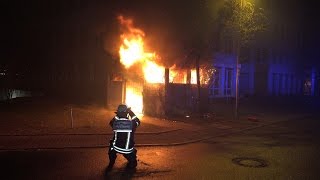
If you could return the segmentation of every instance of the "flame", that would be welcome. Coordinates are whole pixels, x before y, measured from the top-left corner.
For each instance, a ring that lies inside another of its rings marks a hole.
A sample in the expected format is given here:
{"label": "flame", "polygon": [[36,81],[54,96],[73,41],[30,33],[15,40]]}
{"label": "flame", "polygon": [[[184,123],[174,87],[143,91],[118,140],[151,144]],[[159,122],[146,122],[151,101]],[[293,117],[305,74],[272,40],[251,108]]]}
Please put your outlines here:
{"label": "flame", "polygon": [[[126,19],[122,16],[119,16],[118,18],[122,27],[123,32],[120,37],[122,42],[119,51],[120,61],[128,71],[129,74],[131,68],[134,64],[141,63],[143,76],[146,82],[151,83],[164,83],[164,67],[157,64],[155,61],[157,57],[156,53],[152,52],[146,52],[144,43],[143,38],[146,35],[143,31],[133,26],[133,21],[130,19]],[[138,113],[142,113],[143,108],[142,95],[142,87],[136,84],[128,84],[126,90],[126,103],[131,106],[134,111]]]}
{"label": "flame", "polygon": [[128,69],[134,64],[139,62],[143,64],[146,62],[152,61],[157,58],[155,53],[147,52],[145,52],[145,48],[143,38],[145,35],[143,31],[139,29],[133,27],[133,21],[129,19],[125,19],[121,16],[117,17],[119,18],[120,22],[124,29],[124,33],[120,36],[122,43],[119,50],[120,58],[120,62],[124,65],[126,69]]}
{"label": "flame", "polygon": [[141,38],[129,40],[126,38],[124,38],[123,43],[125,43],[121,45],[119,53],[121,54],[121,58],[120,59],[121,63],[126,67],[124,68],[128,68],[131,66],[137,61],[143,57],[143,43]]}
{"label": "flame", "polygon": [[141,36],[138,36],[130,39],[124,35],[122,35],[123,43],[120,47],[119,53],[120,55],[120,61],[127,69],[133,65],[134,64],[138,62],[148,61],[149,59],[153,59],[155,58],[155,54],[153,53],[148,53],[144,52],[144,44]]}
{"label": "flame", "polygon": [[142,92],[137,90],[136,91],[134,87],[127,87],[126,90],[126,103],[135,113],[142,114],[143,105]]}
{"label": "flame", "polygon": [[[148,83],[165,83],[165,67],[160,65],[155,62],[161,58],[154,52],[147,52],[145,47],[144,40],[145,33],[141,30],[134,27],[132,19],[126,19],[122,16],[118,16],[122,29],[122,34],[120,35],[121,43],[119,50],[120,61],[128,71],[127,73],[132,73],[137,71],[130,71],[130,68],[135,64],[140,64],[142,69],[142,73],[145,81]],[[142,82],[140,85],[136,83],[132,84],[128,83],[126,89],[126,102],[137,113],[142,113],[143,108],[142,93]],[[187,72],[175,69],[175,65],[171,67],[169,75],[169,82],[178,83],[186,83],[187,79]],[[196,70],[192,68],[191,73],[191,84],[197,84]]]}
{"label": "flame", "polygon": [[155,62],[151,61],[146,61],[146,62],[143,67],[144,75],[146,82],[151,83],[164,83],[165,76],[164,78],[165,71],[165,68],[156,64]]}
{"label": "flame", "polygon": [[191,84],[197,84],[197,76],[196,69],[192,69],[191,72]]}

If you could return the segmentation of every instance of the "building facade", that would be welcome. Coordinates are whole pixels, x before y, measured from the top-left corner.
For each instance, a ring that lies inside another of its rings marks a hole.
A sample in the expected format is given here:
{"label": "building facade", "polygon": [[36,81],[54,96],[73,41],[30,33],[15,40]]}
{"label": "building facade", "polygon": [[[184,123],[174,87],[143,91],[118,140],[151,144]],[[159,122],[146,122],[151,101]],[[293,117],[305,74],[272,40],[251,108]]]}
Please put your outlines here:
{"label": "building facade", "polygon": [[[257,34],[254,41],[250,43],[247,47],[241,48],[240,59],[239,92],[240,96],[299,96],[303,95],[320,96],[319,83],[319,67],[314,63],[308,63],[310,62],[304,50],[309,42],[306,39],[306,31],[303,26],[304,22],[304,16],[300,13],[304,12],[300,8],[298,1],[293,2],[289,10],[285,9],[286,4],[276,1],[268,1],[260,0],[255,3],[265,8],[270,22],[268,29],[263,32]],[[217,80],[210,87],[210,98],[229,97],[235,97],[236,72],[235,70],[236,56],[235,43],[231,38],[220,38],[219,48],[214,58],[214,65],[217,70]]]}

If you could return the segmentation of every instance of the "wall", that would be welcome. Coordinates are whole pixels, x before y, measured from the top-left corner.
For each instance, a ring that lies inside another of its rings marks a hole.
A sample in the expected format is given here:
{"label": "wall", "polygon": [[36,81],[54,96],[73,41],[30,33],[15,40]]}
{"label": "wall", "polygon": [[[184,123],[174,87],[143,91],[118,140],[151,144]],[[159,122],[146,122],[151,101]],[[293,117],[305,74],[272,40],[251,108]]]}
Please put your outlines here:
{"label": "wall", "polygon": [[[11,99],[21,97],[31,97],[32,95],[33,94],[29,91],[26,91],[14,89],[12,94]],[[5,90],[4,89],[0,89],[0,101],[3,101],[8,100],[7,94]]]}

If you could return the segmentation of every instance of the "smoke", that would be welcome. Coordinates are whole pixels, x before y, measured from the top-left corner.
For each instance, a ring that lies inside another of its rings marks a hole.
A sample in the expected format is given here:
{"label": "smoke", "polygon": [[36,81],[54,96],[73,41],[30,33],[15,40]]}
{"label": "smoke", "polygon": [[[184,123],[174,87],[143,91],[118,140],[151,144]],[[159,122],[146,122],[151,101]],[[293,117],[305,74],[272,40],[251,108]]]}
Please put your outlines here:
{"label": "smoke", "polygon": [[151,20],[147,18],[143,19],[139,19],[139,17],[127,18],[127,15],[121,15],[113,18],[113,22],[100,29],[105,29],[102,36],[104,44],[104,50],[119,60],[119,48],[122,42],[121,39],[121,34],[132,34],[132,36],[141,36],[144,41],[144,47],[146,52],[154,52],[157,54],[158,58],[154,60],[161,65],[168,67],[170,67],[183,57],[183,45],[180,37],[179,36],[179,32],[175,31],[173,23],[169,22],[157,21],[157,19],[153,19]]}
{"label": "smoke", "polygon": [[126,34],[130,33],[128,34],[136,35],[145,36],[145,33],[141,30],[137,28],[135,28],[133,24],[133,20],[131,19],[126,19],[121,15],[116,19],[118,19],[120,24],[121,24],[121,32],[125,33]]}
{"label": "smoke", "polygon": [[118,23],[114,24],[118,34],[113,34],[107,41],[108,46],[105,46],[107,51],[110,51],[114,54],[118,54],[117,49],[120,45],[120,36],[121,32],[129,32],[143,36],[146,52],[156,52],[160,58],[157,61],[158,64],[163,66],[170,67],[176,63],[178,67],[181,64],[185,64],[186,58],[195,47],[205,43],[210,37],[207,36],[213,28],[209,26],[211,22],[208,19],[212,17],[207,14],[206,9],[208,5],[205,1],[173,1],[134,1],[136,2],[123,3],[121,8],[113,18]]}

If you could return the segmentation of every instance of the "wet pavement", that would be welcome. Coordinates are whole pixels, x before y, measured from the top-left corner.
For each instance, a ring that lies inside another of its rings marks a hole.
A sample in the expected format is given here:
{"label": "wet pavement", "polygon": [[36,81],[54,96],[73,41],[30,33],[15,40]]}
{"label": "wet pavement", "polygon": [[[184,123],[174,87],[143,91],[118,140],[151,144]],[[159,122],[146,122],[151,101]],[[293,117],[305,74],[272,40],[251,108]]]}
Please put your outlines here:
{"label": "wet pavement", "polygon": [[[107,154],[107,148],[87,148],[65,149],[54,149],[50,150],[46,149],[21,151],[1,151],[0,156],[2,171],[0,179],[196,179],[298,179],[317,179],[320,175],[317,168],[320,167],[320,157],[319,153],[320,147],[319,120],[304,119],[289,122],[285,122],[264,126],[239,133],[231,134],[223,136],[215,137],[195,143],[178,146],[169,146],[137,147],[138,151],[138,166],[136,170],[125,170],[126,161],[120,154],[113,169],[109,172],[105,171],[108,163]],[[260,161],[266,162],[264,166],[259,165]]]}
{"label": "wet pavement", "polygon": [[[204,119],[205,122],[199,123],[190,123],[146,117],[143,117],[142,124],[137,130],[136,135],[136,146],[140,147],[151,146],[172,146],[200,142],[212,138],[237,133],[248,130],[261,127],[272,124],[290,120],[290,118],[285,118],[278,120],[272,120],[260,122],[252,122],[243,120],[235,121],[217,121]],[[97,128],[89,128],[85,130],[81,129],[75,129],[71,131],[65,131],[52,133],[14,134],[4,134],[0,135],[0,150],[18,150],[41,149],[55,149],[78,148],[100,148],[107,147],[109,140],[112,136],[112,131],[110,127],[106,125],[105,129],[101,127]],[[300,118],[306,117],[303,114]]]}

